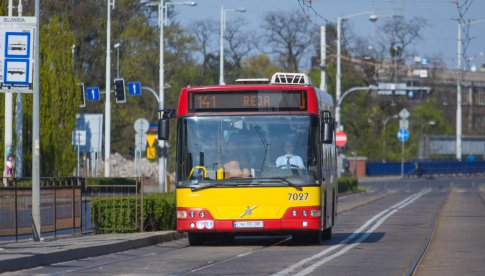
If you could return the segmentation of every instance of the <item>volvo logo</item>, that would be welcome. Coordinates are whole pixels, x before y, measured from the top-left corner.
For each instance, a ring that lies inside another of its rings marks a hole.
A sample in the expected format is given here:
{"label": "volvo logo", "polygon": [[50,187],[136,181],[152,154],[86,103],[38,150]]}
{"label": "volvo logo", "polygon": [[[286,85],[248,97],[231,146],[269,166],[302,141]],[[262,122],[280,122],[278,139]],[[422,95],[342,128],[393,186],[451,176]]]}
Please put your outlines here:
{"label": "volvo logo", "polygon": [[247,206],[243,214],[239,216],[241,217],[239,218],[245,217],[243,216],[249,215],[247,216],[251,215],[252,211],[258,207],[256,205],[252,207]]}

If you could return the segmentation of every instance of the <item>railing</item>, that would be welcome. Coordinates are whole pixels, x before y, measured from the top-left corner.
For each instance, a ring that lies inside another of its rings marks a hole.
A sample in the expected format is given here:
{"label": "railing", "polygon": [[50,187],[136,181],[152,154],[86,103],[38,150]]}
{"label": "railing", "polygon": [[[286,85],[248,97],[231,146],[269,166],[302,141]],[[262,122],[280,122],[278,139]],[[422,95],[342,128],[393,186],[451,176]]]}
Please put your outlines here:
{"label": "railing", "polygon": [[[41,232],[49,233],[55,236],[59,233],[66,234],[69,229],[72,234],[79,232],[83,232],[83,227],[81,219],[83,217],[82,208],[82,179],[69,177],[64,177],[60,178],[41,178],[40,182],[41,190],[40,198]],[[13,237],[16,241],[20,237],[32,234],[32,220],[31,216],[32,210],[32,182],[30,178],[9,178],[8,182],[0,178],[3,183],[7,182],[9,186],[0,188],[0,238]]]}
{"label": "railing", "polygon": [[[143,180],[139,178],[92,178],[59,177],[55,178],[40,178],[40,198],[41,232],[43,236],[71,235],[95,232],[104,232],[109,231],[124,232],[143,231]],[[0,177],[0,240],[6,240],[30,238],[32,234],[32,180],[28,178],[12,178],[4,179]],[[5,188],[4,183],[9,184]]]}
{"label": "railing", "polygon": [[86,179],[85,198],[89,201],[92,208],[92,229],[99,233],[106,232],[124,232],[143,231],[143,214],[144,198],[143,194],[144,184],[143,179],[139,178],[97,178],[93,179]]}

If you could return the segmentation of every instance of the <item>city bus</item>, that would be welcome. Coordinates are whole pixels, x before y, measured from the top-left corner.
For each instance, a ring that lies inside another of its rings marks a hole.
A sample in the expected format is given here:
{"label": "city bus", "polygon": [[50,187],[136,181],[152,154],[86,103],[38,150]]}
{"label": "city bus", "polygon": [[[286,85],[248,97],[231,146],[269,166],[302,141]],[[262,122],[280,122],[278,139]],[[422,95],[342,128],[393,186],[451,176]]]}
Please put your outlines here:
{"label": "city bus", "polygon": [[242,79],[231,85],[192,87],[183,88],[180,94],[177,110],[161,110],[159,125],[159,140],[168,140],[169,118],[177,118],[176,195],[177,231],[187,232],[190,245],[198,245],[214,239],[231,240],[237,235],[292,235],[292,239],[307,243],[318,243],[323,239],[330,239],[337,212],[337,169],[335,137],[334,103],[331,95],[312,86],[308,75],[297,73],[276,73],[270,79]]}

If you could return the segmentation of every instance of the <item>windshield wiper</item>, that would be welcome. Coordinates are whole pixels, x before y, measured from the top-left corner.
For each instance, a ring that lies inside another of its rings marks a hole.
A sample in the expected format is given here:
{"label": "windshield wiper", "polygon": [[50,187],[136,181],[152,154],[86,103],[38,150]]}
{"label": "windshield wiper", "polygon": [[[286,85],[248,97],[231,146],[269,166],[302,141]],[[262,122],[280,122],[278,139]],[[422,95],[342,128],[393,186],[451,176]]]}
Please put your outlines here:
{"label": "windshield wiper", "polygon": [[278,180],[290,186],[295,188],[300,191],[302,191],[302,187],[301,186],[290,181],[285,178],[281,177],[273,177],[269,178],[265,178],[257,179],[258,183],[270,182],[276,180]]}

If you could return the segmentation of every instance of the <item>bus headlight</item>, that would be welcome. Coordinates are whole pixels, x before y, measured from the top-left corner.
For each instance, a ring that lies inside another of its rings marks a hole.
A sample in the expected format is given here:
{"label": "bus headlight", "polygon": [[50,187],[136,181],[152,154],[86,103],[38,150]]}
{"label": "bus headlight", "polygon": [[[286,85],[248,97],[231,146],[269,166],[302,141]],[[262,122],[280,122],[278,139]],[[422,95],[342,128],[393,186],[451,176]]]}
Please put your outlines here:
{"label": "bus headlight", "polygon": [[197,221],[196,224],[197,229],[199,229],[199,230],[204,228],[204,221]]}
{"label": "bus headlight", "polygon": [[195,212],[194,211],[190,211],[189,215],[191,218],[195,217]]}
{"label": "bus headlight", "polygon": [[182,219],[187,218],[187,212],[185,211],[177,211],[177,218]]}
{"label": "bus headlight", "polygon": [[298,214],[299,213],[295,210],[293,210],[292,213],[293,216],[297,216]]}
{"label": "bus headlight", "polygon": [[214,227],[214,222],[212,221],[206,221],[205,223],[205,227],[208,229],[213,229]]}
{"label": "bus headlight", "polygon": [[205,217],[205,215],[204,211],[201,211],[199,214],[200,217],[203,218]]}
{"label": "bus headlight", "polygon": [[305,210],[304,211],[303,209],[302,214],[305,218],[308,214],[309,213]]}

